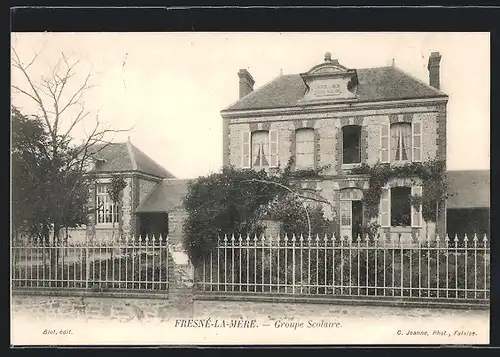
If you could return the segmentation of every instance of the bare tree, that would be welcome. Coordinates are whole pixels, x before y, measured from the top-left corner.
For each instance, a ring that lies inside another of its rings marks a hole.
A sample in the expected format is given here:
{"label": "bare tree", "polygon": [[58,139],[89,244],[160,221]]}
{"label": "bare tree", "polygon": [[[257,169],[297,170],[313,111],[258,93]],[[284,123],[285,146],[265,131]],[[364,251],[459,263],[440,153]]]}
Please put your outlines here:
{"label": "bare tree", "polygon": [[[52,232],[54,244],[59,241],[59,233],[62,228],[74,226],[83,222],[88,215],[88,211],[81,210],[88,198],[89,186],[93,181],[88,168],[92,163],[92,159],[110,144],[117,133],[131,130],[131,128],[117,129],[100,121],[98,109],[94,116],[86,106],[85,96],[94,86],[92,82],[94,74],[91,69],[81,76],[82,59],[61,53],[54,66],[50,67],[49,75],[38,76],[30,74],[30,70],[42,51],[36,52],[29,61],[23,61],[14,47],[12,47],[12,67],[24,81],[26,85],[12,84],[13,92],[23,95],[34,103],[38,113],[34,115],[42,121],[49,138],[43,154],[49,164],[46,171],[46,186],[44,190],[44,197],[33,197],[33,199],[44,199],[47,208],[40,215],[39,219],[49,225]],[[90,123],[90,131],[84,130],[84,138],[80,143],[75,143],[78,128]],[[44,239],[49,242],[50,238],[46,233]]]}

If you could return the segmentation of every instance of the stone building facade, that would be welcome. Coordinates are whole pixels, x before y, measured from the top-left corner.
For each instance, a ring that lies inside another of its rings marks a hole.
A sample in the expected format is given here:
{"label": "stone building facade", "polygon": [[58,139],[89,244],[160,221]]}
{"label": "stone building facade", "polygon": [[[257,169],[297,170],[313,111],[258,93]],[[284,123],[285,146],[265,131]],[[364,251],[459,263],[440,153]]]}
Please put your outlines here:
{"label": "stone building facade", "polygon": [[[148,231],[147,221],[136,212],[137,207],[147,199],[158,185],[165,179],[171,179],[175,177],[128,141],[123,143],[114,143],[95,148],[96,152],[93,156],[94,164],[92,171],[96,178],[95,183],[91,188],[88,205],[94,211],[89,218],[90,224],[85,227],[69,230],[69,240],[85,242],[87,239],[106,240],[120,236],[131,237],[139,235],[141,231]],[[121,176],[126,184],[122,192],[118,205],[114,204],[111,200],[109,192],[112,177],[116,175]],[[163,225],[168,228],[168,222]]]}
{"label": "stone building facade", "polygon": [[[274,167],[285,167],[290,158],[294,158],[294,168],[307,170],[325,168],[321,177],[304,180],[303,185],[313,189],[331,204],[325,206],[325,216],[339,221],[341,235],[351,237],[359,231],[361,224],[367,224],[362,205],[363,189],[368,188],[368,176],[352,174],[352,169],[365,164],[372,166],[378,162],[394,165],[438,159],[446,161],[446,109],[448,96],[439,90],[439,71],[441,55],[434,51],[428,59],[429,84],[421,81],[393,65],[388,67],[355,69],[345,67],[327,53],[323,62],[302,74],[282,75],[253,91],[254,79],[246,69],[239,70],[240,88],[240,100],[220,112],[223,119],[223,164],[242,168],[265,169],[272,173]],[[401,212],[391,212],[391,196],[418,195],[423,191],[418,181],[414,182],[409,178],[389,181],[383,190],[377,222],[381,233],[398,236],[421,232],[426,228],[420,213],[410,205],[407,214],[396,223],[395,216],[402,216]],[[443,202],[436,224],[438,233],[445,231],[446,210]]]}

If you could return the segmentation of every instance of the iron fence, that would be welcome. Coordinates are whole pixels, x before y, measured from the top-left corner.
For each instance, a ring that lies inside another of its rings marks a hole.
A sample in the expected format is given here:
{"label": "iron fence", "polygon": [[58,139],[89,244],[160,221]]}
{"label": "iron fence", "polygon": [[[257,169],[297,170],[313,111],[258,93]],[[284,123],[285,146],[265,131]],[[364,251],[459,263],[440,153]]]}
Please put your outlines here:
{"label": "iron fence", "polygon": [[169,260],[169,238],[144,236],[131,238],[126,237],[114,240],[106,239],[78,242],[65,241],[55,244],[43,242],[39,240],[28,242],[14,242],[12,249],[12,260],[11,279],[13,289],[18,288],[72,289],[79,290],[108,291],[161,292],[168,290]]}
{"label": "iron fence", "polygon": [[364,296],[395,297],[405,299],[420,298],[445,299],[456,299],[471,302],[488,302],[490,292],[490,250],[487,237],[480,239],[475,235],[471,240],[465,235],[461,241],[458,237],[433,240],[417,238],[409,244],[392,243],[358,236],[356,240],[338,239],[334,235],[322,237],[260,237],[224,236],[196,270],[196,286],[199,292],[275,294],[317,296]]}

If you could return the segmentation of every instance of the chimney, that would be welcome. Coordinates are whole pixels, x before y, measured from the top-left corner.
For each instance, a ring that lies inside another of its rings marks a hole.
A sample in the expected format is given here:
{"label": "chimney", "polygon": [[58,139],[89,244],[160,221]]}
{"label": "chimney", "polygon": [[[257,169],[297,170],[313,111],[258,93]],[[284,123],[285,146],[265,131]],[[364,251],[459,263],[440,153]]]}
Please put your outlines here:
{"label": "chimney", "polygon": [[240,99],[248,94],[253,91],[253,86],[255,82],[253,78],[249,72],[245,69],[240,69],[238,73],[239,79],[239,97]]}
{"label": "chimney", "polygon": [[440,88],[440,64],[441,56],[439,52],[432,52],[429,58],[427,67],[429,72],[429,84],[433,87],[439,90]]}

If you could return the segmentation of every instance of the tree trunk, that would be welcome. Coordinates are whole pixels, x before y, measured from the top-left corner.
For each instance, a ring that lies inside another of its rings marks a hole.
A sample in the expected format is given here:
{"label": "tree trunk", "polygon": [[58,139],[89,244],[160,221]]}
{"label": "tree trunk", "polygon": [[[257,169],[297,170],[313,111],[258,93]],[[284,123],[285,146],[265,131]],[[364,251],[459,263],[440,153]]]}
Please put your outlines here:
{"label": "tree trunk", "polygon": [[50,248],[50,268],[52,276],[52,278],[57,278],[57,271],[59,256],[59,235],[58,230],[59,232],[59,227],[55,225],[54,227],[53,238],[52,244]]}

